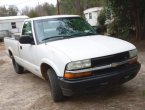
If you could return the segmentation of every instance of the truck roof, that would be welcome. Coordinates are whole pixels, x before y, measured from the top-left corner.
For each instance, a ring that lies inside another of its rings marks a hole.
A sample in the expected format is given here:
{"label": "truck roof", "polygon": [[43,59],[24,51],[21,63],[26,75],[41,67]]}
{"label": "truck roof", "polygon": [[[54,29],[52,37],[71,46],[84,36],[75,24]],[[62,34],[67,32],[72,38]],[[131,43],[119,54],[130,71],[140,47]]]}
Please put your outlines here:
{"label": "truck roof", "polygon": [[78,15],[55,15],[51,16],[45,16],[33,18],[27,19],[25,21],[35,20],[48,19],[56,18],[60,18],[73,17],[81,17]]}

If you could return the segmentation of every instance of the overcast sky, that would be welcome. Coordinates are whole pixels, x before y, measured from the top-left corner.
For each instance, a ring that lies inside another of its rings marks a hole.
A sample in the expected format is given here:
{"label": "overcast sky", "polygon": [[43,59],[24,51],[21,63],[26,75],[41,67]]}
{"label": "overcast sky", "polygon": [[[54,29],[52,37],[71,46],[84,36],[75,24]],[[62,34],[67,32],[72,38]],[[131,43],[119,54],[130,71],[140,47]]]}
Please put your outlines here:
{"label": "overcast sky", "polygon": [[42,4],[45,2],[46,2],[56,5],[56,1],[58,0],[0,0],[0,6],[6,5],[4,6],[8,7],[10,5],[15,5],[20,9],[24,8],[26,6],[33,7],[37,5],[39,4],[37,3]]}

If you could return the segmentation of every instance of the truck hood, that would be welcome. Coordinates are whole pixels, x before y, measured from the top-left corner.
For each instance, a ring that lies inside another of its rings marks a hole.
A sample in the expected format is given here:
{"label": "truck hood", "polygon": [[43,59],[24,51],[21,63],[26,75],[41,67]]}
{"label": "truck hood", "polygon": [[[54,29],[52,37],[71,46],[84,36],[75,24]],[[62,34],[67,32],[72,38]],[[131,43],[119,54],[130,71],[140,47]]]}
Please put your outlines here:
{"label": "truck hood", "polygon": [[136,48],[135,46],[130,43],[127,42],[122,40],[106,36],[100,35],[94,35],[92,36],[88,36],[73,38],[61,40],[47,43],[47,46],[50,46],[62,52],[69,57],[71,61],[74,61],[87,59],[100,57],[110,55],[119,53],[131,50]]}

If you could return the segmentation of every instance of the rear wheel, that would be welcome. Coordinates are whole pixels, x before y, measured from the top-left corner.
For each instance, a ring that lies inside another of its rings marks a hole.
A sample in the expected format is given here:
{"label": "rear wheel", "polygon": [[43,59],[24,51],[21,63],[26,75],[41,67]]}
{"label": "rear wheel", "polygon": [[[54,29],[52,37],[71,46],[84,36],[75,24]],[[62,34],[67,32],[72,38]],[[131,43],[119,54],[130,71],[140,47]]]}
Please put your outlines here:
{"label": "rear wheel", "polygon": [[63,100],[64,97],[61,89],[58,81],[58,77],[53,69],[49,69],[47,72],[49,79],[51,93],[52,97],[55,102],[59,102]]}
{"label": "rear wheel", "polygon": [[24,72],[24,68],[17,63],[13,57],[12,56],[12,61],[14,69],[16,73],[21,74]]}

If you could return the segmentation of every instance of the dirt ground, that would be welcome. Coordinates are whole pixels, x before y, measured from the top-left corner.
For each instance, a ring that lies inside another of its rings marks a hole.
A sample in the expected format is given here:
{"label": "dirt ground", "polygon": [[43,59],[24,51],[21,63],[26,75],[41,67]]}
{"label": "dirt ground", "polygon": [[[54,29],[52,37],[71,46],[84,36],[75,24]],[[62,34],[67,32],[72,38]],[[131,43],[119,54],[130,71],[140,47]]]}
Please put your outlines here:
{"label": "dirt ground", "polygon": [[136,78],[121,86],[104,92],[99,92],[91,94],[83,95],[75,97],[72,97],[60,103],[55,103],[53,102],[50,94],[50,90],[48,86],[47,82],[39,78],[31,73],[27,73],[19,75],[15,73],[10,59],[6,54],[4,48],[4,44],[0,42],[0,110],[145,110],[145,44],[144,42],[137,46],[141,49],[139,49],[139,61],[141,62],[142,66],[142,67],[139,73]]}

